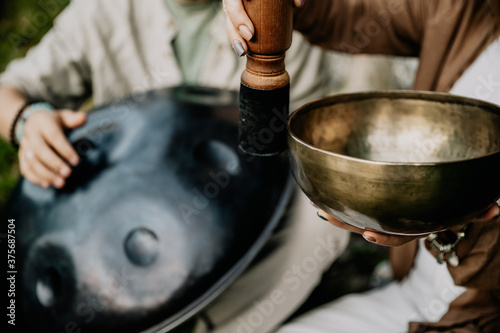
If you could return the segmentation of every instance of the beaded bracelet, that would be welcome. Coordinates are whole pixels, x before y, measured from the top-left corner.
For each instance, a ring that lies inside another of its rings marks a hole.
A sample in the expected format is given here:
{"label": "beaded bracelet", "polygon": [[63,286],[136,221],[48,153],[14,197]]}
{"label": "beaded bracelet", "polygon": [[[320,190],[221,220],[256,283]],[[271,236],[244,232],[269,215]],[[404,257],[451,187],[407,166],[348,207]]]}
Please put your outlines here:
{"label": "beaded bracelet", "polygon": [[54,108],[53,106],[47,103],[43,102],[36,102],[38,103],[33,103],[28,106],[22,113],[22,116],[19,118],[18,123],[16,126],[16,139],[19,144],[20,142],[23,134],[24,124],[29,117],[34,113],[38,111],[48,111],[53,112]]}
{"label": "beaded bracelet", "polygon": [[30,101],[26,101],[18,111],[12,123],[10,130],[10,142],[12,146],[16,149],[20,148],[19,147],[19,143],[17,140],[16,142],[15,133],[16,126],[24,110],[33,102]]}

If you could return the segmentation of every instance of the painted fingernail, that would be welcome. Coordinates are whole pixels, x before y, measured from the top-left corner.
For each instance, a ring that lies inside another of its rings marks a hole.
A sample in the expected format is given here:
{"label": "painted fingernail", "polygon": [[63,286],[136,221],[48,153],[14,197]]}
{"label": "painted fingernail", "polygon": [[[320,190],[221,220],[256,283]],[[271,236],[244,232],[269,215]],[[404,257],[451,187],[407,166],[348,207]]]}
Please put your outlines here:
{"label": "painted fingernail", "polygon": [[363,234],[364,239],[369,242],[374,243],[378,242],[376,240],[376,239],[368,235]]}
{"label": "painted fingernail", "polygon": [[310,204],[314,207],[319,209],[319,208],[314,202],[310,201]]}
{"label": "painted fingernail", "polygon": [[326,221],[328,221],[328,219],[323,216],[318,212],[317,211],[317,216],[323,220]]}
{"label": "painted fingernail", "polygon": [[60,173],[63,177],[68,177],[71,172],[71,169],[69,167],[65,166],[61,168]]}
{"label": "painted fingernail", "polygon": [[241,43],[239,41],[235,41],[233,45],[235,52],[238,56],[239,57],[243,56],[243,55],[245,52],[245,50]]}
{"label": "painted fingernail", "polygon": [[245,25],[240,25],[238,29],[241,35],[245,40],[250,41],[252,38],[252,34],[248,27]]}

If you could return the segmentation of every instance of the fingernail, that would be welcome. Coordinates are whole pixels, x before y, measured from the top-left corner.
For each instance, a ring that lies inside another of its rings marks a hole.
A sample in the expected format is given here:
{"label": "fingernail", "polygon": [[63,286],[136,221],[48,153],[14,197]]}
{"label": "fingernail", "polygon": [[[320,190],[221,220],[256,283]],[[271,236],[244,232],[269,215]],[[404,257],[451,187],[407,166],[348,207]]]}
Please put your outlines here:
{"label": "fingernail", "polygon": [[74,156],[70,159],[70,163],[74,166],[76,166],[79,162],[79,157],[75,155],[76,156]]}
{"label": "fingernail", "polygon": [[328,221],[328,219],[323,216],[318,212],[317,211],[317,216],[323,220],[326,221]]}
{"label": "fingernail", "polygon": [[252,38],[252,34],[248,27],[245,25],[240,25],[239,28],[238,28],[241,35],[245,40],[250,41]]}
{"label": "fingernail", "polygon": [[43,182],[42,185],[43,188],[47,188],[51,185],[47,182]]}
{"label": "fingernail", "polygon": [[71,169],[69,167],[65,166],[61,168],[60,173],[63,177],[68,177],[71,172]]}
{"label": "fingernail", "polygon": [[314,202],[310,201],[310,204],[314,207],[319,209],[319,208]]}
{"label": "fingernail", "polygon": [[368,235],[363,234],[364,239],[369,242],[374,243],[376,243],[376,239]]}
{"label": "fingernail", "polygon": [[239,57],[241,57],[245,52],[245,50],[241,43],[239,41],[235,41],[233,45],[235,52],[238,56]]}
{"label": "fingernail", "polygon": [[60,178],[56,178],[55,182],[54,180],[54,185],[58,188],[62,187],[64,185],[64,181]]}

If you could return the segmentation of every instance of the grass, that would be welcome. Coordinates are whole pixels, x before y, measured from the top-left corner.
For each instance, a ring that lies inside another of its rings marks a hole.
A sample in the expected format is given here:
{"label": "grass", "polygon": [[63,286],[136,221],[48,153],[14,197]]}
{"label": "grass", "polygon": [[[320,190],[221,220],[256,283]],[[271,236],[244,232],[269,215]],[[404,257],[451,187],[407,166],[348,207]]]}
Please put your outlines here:
{"label": "grass", "polygon": [[16,151],[6,142],[2,140],[0,143],[0,207],[4,206],[8,198],[10,192],[16,184],[18,177],[18,172]]}
{"label": "grass", "polygon": [[1,2],[0,21],[0,34],[6,38],[0,39],[0,71],[3,71],[8,63],[14,59],[23,56],[30,47],[38,43],[41,38],[52,26],[52,21],[69,2],[69,0],[40,0],[36,1],[26,0],[10,0]]}

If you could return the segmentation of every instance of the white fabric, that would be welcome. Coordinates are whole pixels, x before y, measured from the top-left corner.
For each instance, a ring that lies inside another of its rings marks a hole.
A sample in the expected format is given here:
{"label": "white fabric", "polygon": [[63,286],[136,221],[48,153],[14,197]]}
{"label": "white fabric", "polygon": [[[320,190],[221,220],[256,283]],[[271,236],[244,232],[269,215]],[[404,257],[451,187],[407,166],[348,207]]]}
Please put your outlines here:
{"label": "white fabric", "polygon": [[439,265],[434,258],[425,248],[422,239],[421,241],[414,266],[409,276],[401,282],[393,282],[384,287],[362,294],[347,295],[300,318],[279,330],[279,333],[370,333],[396,333],[407,332],[409,321],[438,321],[447,311],[449,304],[466,289],[462,287],[455,286],[445,265]]}
{"label": "white fabric", "polygon": [[[455,285],[445,265],[439,265],[431,254],[426,250],[422,238],[420,242],[415,264],[407,278],[401,282],[393,282],[384,287],[362,294],[348,295],[307,314],[280,329],[278,333],[399,333],[408,331],[408,322],[413,321],[420,321],[437,322],[448,310],[450,303],[464,292],[465,288]],[[487,48],[464,73],[451,90],[453,94],[480,99],[500,105],[500,38]]]}
{"label": "white fabric", "polygon": [[452,94],[454,94],[483,100],[500,105],[500,37],[488,47],[478,58],[464,73],[461,77],[455,84],[451,91]]}

